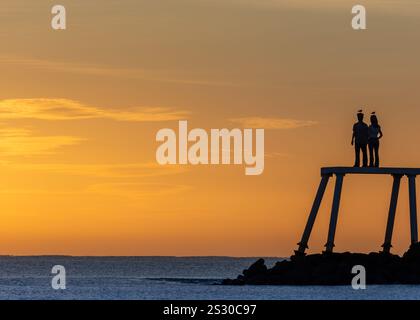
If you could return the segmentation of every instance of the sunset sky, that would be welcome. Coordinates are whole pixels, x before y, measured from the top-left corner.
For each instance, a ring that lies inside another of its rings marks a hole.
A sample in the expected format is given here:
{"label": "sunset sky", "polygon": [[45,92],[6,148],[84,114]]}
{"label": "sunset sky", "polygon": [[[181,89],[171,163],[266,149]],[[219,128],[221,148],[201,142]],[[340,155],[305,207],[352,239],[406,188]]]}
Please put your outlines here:
{"label": "sunset sky", "polygon": [[[1,0],[0,9],[0,254],[27,255],[46,254],[93,255],[187,255],[290,256],[300,238],[320,179],[320,166],[353,165],[353,150],[349,142],[356,111],[362,106],[367,114],[376,110],[384,135],[380,148],[382,165],[420,167],[419,129],[420,113],[420,0],[325,1],[301,0],[60,0],[67,10],[67,31],[51,30],[51,8],[57,1]],[[159,166],[156,162],[156,132],[162,128],[177,128],[178,120],[187,120],[191,128],[242,128],[256,121],[265,129],[265,170],[261,176],[245,176],[243,166]],[[389,176],[347,176],[344,180],[342,199],[336,237],[336,250],[378,251],[383,242],[392,180]],[[407,181],[402,182],[394,234],[394,252],[402,253],[410,244]],[[330,183],[309,246],[311,252],[321,251],[326,241],[333,183]],[[363,3],[367,10],[367,31],[354,31],[351,27],[351,7]]]}

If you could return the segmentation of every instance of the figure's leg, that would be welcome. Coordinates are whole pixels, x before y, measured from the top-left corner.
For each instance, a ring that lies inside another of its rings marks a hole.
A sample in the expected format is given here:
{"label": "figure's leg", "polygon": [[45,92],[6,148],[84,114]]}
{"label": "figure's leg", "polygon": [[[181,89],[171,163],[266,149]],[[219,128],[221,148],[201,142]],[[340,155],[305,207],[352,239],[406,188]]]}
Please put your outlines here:
{"label": "figure's leg", "polygon": [[368,144],[369,150],[369,166],[372,167],[374,166],[374,147],[372,143],[370,143]]}
{"label": "figure's leg", "polygon": [[375,150],[375,167],[379,167],[379,141],[377,141],[375,145],[374,152]]}
{"label": "figure's leg", "polygon": [[355,162],[354,166],[357,167],[361,166],[360,165],[360,145],[357,143],[354,144],[355,150]]}
{"label": "figure's leg", "polygon": [[363,155],[363,167],[367,167],[368,162],[367,153],[367,144],[363,144],[362,146],[361,144],[361,147]]}

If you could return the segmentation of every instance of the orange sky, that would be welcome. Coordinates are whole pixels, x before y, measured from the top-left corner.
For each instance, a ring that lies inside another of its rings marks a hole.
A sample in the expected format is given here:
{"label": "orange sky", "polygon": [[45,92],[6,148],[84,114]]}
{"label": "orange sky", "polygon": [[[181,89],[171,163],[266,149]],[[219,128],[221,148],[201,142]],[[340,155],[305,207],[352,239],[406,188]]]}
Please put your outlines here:
{"label": "orange sky", "polygon": [[[64,0],[59,3],[66,6],[68,30],[54,32],[50,27],[50,11],[55,1],[3,0],[0,5],[0,220],[0,254],[145,255],[188,255],[289,256],[300,238],[319,180],[319,167],[330,165],[352,165],[354,152],[350,145],[351,129],[358,108],[364,105],[366,111],[376,111],[384,132],[381,148],[383,166],[420,166],[420,150],[415,143],[420,139],[419,127],[420,5],[412,1],[360,1],[368,10],[367,31],[353,31],[350,26],[352,1],[312,1],[252,0],[100,1]],[[244,176],[244,166],[157,166],[155,133],[162,128],[176,128],[178,119],[187,119],[191,128],[232,128],[239,125],[231,119],[258,117],[265,128],[265,170],[261,176]],[[383,241],[392,179],[388,177],[349,176],[344,179],[342,202],[336,237],[336,250],[378,251]],[[394,252],[402,252],[409,244],[408,198],[406,181],[402,182],[394,236]],[[328,189],[310,243],[310,251],[320,251],[326,241],[332,185]]]}

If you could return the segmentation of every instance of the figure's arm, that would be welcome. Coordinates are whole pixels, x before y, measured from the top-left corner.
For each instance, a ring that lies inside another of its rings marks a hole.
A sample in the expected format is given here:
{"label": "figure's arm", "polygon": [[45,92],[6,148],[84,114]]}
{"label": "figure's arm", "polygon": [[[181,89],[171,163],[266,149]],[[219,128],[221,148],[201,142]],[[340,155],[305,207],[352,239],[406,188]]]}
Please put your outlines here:
{"label": "figure's arm", "polygon": [[381,128],[379,128],[379,135],[378,139],[380,139],[384,136],[383,135]]}
{"label": "figure's arm", "polygon": [[353,131],[351,142],[351,146],[352,144],[353,146],[354,142],[355,135]]}

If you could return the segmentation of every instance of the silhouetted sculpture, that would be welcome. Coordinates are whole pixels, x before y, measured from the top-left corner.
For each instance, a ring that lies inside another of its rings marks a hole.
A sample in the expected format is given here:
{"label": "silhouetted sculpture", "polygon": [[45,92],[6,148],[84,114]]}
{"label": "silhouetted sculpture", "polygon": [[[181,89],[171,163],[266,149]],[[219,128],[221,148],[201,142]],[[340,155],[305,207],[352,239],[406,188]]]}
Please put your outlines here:
{"label": "silhouetted sculpture", "polygon": [[379,139],[383,136],[381,128],[379,124],[378,125],[378,120],[376,115],[373,111],[370,118],[371,123],[369,127],[368,134],[369,156],[369,166],[372,167],[379,167]]}
{"label": "silhouetted sculpture", "polygon": [[363,122],[364,115],[362,111],[363,110],[359,110],[357,114],[358,122],[353,125],[353,133],[352,137],[351,144],[355,146],[355,162],[354,167],[360,167],[360,151],[362,151],[363,157],[363,167],[367,167],[368,160],[367,157],[367,149],[368,141],[369,129],[367,124]]}
{"label": "silhouetted sculpture", "polygon": [[[321,171],[321,181],[317,192],[304,230],[298,248],[290,259],[277,262],[271,269],[267,268],[262,258],[258,260],[235,279],[225,279],[222,283],[227,285],[262,284],[295,285],[345,285],[351,283],[354,276],[351,269],[356,265],[362,265],[369,271],[368,283],[383,284],[420,284],[420,242],[418,242],[417,205],[416,196],[416,176],[420,174],[420,168],[385,168],[323,167]],[[343,253],[333,253],[336,228],[338,220],[339,207],[344,176],[349,174],[380,175],[389,175],[393,176],[393,182],[387,222],[382,252],[373,252],[368,254],[347,252]],[[409,211],[410,222],[411,245],[408,251],[401,257],[390,253],[400,182],[403,176],[408,176]],[[336,177],[326,248],[322,254],[305,254],[310,236],[329,180],[332,176]]]}
{"label": "silhouetted sculpture", "polygon": [[418,241],[417,216],[416,186],[415,181],[417,175],[420,175],[420,168],[363,168],[341,167],[326,167],[321,169],[321,181],[310,212],[308,218],[298,249],[295,251],[295,255],[304,255],[315,220],[329,179],[335,174],[336,178],[328,234],[325,253],[330,253],[333,251],[336,228],[340,203],[341,194],[344,176],[350,174],[384,174],[393,176],[393,182],[387,223],[384,244],[382,245],[384,254],[390,252],[396,210],[401,179],[404,175],[408,177],[409,204],[411,239],[411,243],[415,245]]}

